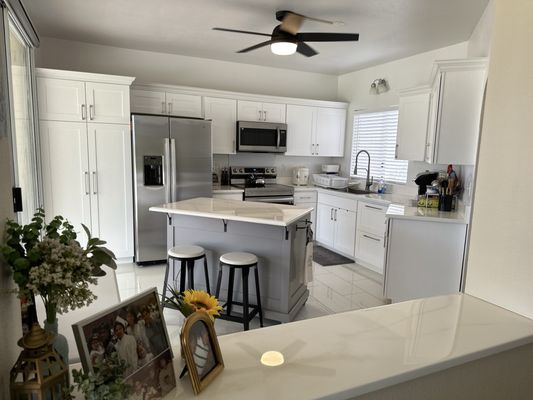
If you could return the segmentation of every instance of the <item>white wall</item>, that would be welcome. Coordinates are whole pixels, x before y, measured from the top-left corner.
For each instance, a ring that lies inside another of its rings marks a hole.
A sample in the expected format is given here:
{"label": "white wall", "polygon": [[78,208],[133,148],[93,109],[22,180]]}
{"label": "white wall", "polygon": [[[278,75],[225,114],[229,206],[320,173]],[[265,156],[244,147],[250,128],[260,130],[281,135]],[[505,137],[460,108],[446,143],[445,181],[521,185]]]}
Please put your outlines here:
{"label": "white wall", "polygon": [[531,235],[533,220],[531,210],[533,165],[531,158],[533,151],[533,136],[531,130],[533,123],[533,53],[531,49],[533,4],[532,0],[495,0],[494,27],[488,76],[488,83],[475,186],[470,244],[466,282],[466,292],[533,319],[533,249]]}
{"label": "white wall", "polygon": [[467,53],[468,57],[488,57],[490,54],[490,47],[493,30],[494,10],[494,0],[490,0],[483,14],[473,32],[468,43]]}
{"label": "white wall", "polygon": [[[350,164],[350,155],[352,143],[351,133],[353,128],[353,118],[355,110],[373,110],[398,105],[399,100],[398,91],[407,88],[428,84],[433,66],[435,60],[445,59],[466,58],[468,42],[458,44],[419,54],[339,76],[338,83],[338,96],[340,101],[345,101],[350,103],[348,115],[345,145],[345,157],[343,163],[343,169],[348,171]],[[403,189],[415,194],[412,181],[416,174],[427,169],[434,170],[444,167],[437,165],[430,165],[423,162],[409,162],[408,181],[408,187],[394,186],[395,191]],[[391,91],[378,95],[371,95],[369,91],[371,82],[377,78],[385,78],[389,83]]]}
{"label": "white wall", "polygon": [[39,48],[36,53],[36,66],[41,67],[133,76],[137,78],[136,82],[147,83],[160,83],[281,96],[329,100],[337,100],[337,76],[275,68],[191,57],[121,48],[43,37]]}

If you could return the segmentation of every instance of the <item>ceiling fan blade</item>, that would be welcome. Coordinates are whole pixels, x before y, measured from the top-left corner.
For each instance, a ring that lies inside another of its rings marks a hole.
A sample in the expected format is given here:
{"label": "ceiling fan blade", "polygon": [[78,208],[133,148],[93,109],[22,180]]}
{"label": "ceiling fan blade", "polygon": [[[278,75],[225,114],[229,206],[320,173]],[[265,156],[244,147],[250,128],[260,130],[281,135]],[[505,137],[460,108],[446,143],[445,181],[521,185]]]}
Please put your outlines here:
{"label": "ceiling fan blade", "polygon": [[310,32],[308,33],[300,33],[296,35],[298,41],[313,42],[321,42],[344,41],[359,41],[359,33],[332,33]]}
{"label": "ceiling fan blade", "polygon": [[316,51],[308,45],[302,42],[299,42],[297,46],[297,47],[296,51],[301,54],[307,57],[311,57],[319,53]]}
{"label": "ceiling fan blade", "polygon": [[246,48],[236,52],[238,53],[243,53],[251,51],[268,45],[274,42],[273,40],[270,40],[263,42],[247,48]]}
{"label": "ceiling fan blade", "polygon": [[303,20],[307,20],[324,23],[333,25],[340,26],[344,25],[344,22],[340,21],[331,21],[323,19],[306,16],[298,13],[293,12],[293,11],[282,10],[276,12],[276,19],[279,21],[283,21],[286,15],[291,14],[299,17]]}
{"label": "ceiling fan blade", "polygon": [[280,28],[282,31],[287,32],[293,35],[297,34],[305,18],[305,17],[299,14],[293,13],[288,11],[283,18]]}
{"label": "ceiling fan blade", "polygon": [[248,31],[238,30],[223,28],[215,27],[211,29],[213,30],[229,32],[239,33],[257,35],[271,37],[271,34],[267,34],[263,33]]}

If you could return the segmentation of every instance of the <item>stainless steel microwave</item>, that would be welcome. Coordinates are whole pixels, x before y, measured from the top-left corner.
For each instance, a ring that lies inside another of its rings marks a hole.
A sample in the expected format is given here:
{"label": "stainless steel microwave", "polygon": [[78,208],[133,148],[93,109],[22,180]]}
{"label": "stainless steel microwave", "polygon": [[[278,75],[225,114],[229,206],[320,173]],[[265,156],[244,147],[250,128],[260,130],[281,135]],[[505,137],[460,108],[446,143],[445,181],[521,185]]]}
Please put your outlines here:
{"label": "stainless steel microwave", "polygon": [[253,122],[254,121],[237,121],[237,136],[236,140],[238,152],[255,152],[278,153],[283,153],[287,151],[287,125],[283,123]]}

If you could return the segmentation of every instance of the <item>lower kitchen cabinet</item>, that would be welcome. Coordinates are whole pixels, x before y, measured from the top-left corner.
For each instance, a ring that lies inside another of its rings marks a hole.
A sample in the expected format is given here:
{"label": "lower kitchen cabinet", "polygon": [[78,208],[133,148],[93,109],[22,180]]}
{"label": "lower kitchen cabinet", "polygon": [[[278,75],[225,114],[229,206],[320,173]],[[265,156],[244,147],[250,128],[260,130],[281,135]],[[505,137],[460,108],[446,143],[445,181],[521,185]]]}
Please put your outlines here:
{"label": "lower kitchen cabinet", "polygon": [[358,215],[355,251],[356,261],[362,265],[378,273],[383,274],[384,264],[384,239],[386,228],[386,211],[389,206],[362,201],[358,201]]}
{"label": "lower kitchen cabinet", "polygon": [[314,208],[310,215],[311,225],[313,232],[313,237],[316,237],[316,229],[317,207],[317,194],[316,190],[311,190],[307,191],[296,191],[294,194],[294,205],[301,208]]}
{"label": "lower kitchen cabinet", "polygon": [[467,226],[465,223],[426,221],[396,218],[391,218],[388,223],[387,243],[384,280],[384,296],[393,302],[397,302],[426,297],[456,293],[460,291],[461,287]]}
{"label": "lower kitchen cabinet", "polygon": [[320,193],[318,197],[317,212],[317,227],[316,240],[322,244],[349,257],[354,257],[355,245],[356,219],[357,215],[356,210],[356,201],[343,198],[336,198],[335,196],[323,195]]}
{"label": "lower kitchen cabinet", "polygon": [[131,151],[130,125],[50,121],[40,120],[44,205],[48,218],[61,214],[75,226],[81,244],[86,244],[86,239],[81,224],[87,225],[93,235],[107,242],[106,246],[114,252],[117,258],[128,258],[133,256],[133,229]]}

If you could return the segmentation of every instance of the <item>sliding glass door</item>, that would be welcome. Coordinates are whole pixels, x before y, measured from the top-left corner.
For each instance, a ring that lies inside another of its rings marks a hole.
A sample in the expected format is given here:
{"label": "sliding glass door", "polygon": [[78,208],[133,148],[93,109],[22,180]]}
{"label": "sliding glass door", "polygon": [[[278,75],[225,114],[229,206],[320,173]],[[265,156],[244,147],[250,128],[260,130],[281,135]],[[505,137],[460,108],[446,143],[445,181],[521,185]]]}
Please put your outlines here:
{"label": "sliding glass door", "polygon": [[8,11],[7,20],[6,44],[8,70],[11,125],[15,182],[16,187],[21,188],[22,198],[22,211],[17,213],[18,222],[26,224],[31,220],[33,214],[40,203],[38,181],[38,162],[36,140],[36,129],[33,98],[32,48],[22,29],[18,26],[16,21]]}

